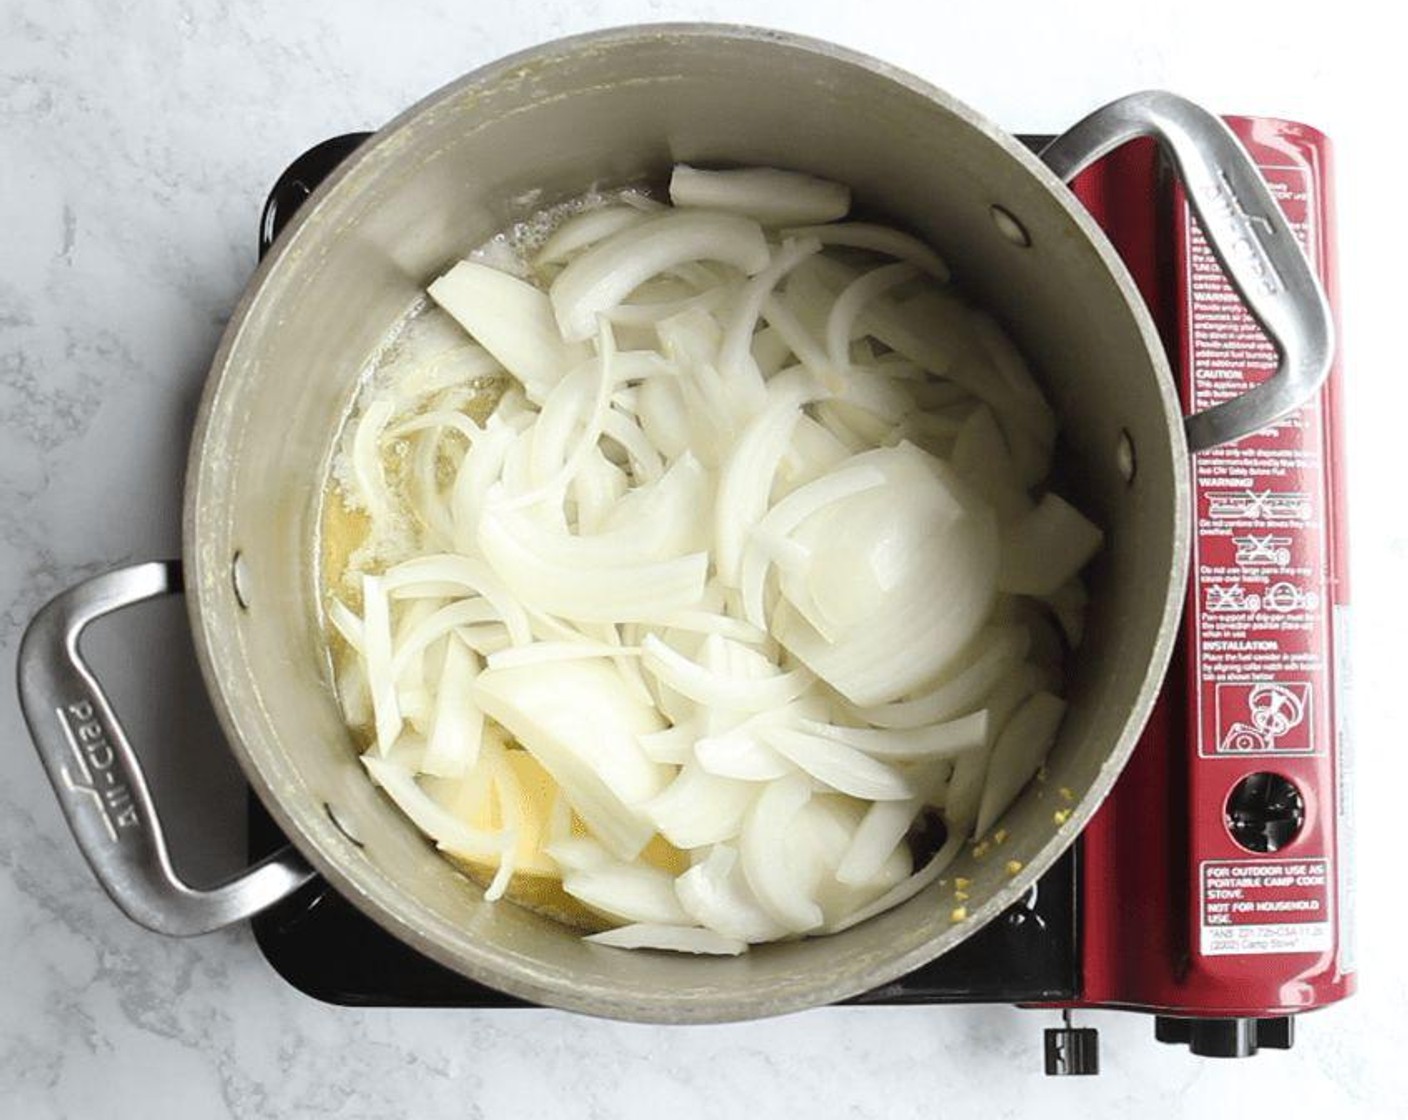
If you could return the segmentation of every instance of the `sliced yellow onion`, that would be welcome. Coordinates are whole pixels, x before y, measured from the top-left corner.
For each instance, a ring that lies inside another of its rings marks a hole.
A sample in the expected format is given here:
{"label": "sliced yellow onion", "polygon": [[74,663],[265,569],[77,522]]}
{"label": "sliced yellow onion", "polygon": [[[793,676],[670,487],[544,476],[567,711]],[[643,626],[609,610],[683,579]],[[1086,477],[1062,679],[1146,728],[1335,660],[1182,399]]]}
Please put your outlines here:
{"label": "sliced yellow onion", "polygon": [[725,733],[697,738],[692,745],[692,752],[701,767],[708,773],[722,777],[754,782],[775,780],[795,771],[797,767],[764,740],[757,726],[746,723]]}
{"label": "sliced yellow onion", "polygon": [[429,295],[464,327],[466,331],[490,352],[523,386],[531,399],[540,400],[565,372],[590,356],[581,342],[595,332],[594,313],[583,333],[566,339],[558,333],[549,296],[526,282],[483,264],[462,260],[428,287]]}
{"label": "sliced yellow onion", "polygon": [[768,746],[825,786],[853,797],[871,801],[905,800],[914,797],[914,790],[899,771],[840,741],[787,727],[762,725],[757,733]]}
{"label": "sliced yellow onion", "polygon": [[855,716],[878,728],[915,729],[933,725],[971,712],[1026,655],[1030,644],[1030,632],[1026,627],[1017,625],[987,626],[958,658],[965,663],[960,671],[918,697],[878,706],[853,708]]}
{"label": "sliced yellow onion", "polygon": [[952,829],[943,846],[924,867],[870,902],[854,910],[842,918],[827,925],[826,932],[831,933],[841,932],[898,906],[917,895],[935,882],[957,857],[967,840],[967,834]]}
{"label": "sliced yellow onion", "polygon": [[535,268],[560,263],[591,245],[645,219],[648,215],[635,207],[620,205],[599,207],[582,212],[560,225],[543,244],[534,260]]}
{"label": "sliced yellow onion", "polygon": [[749,783],[712,774],[693,762],[686,762],[669,786],[645,806],[645,812],[661,834],[676,847],[688,850],[731,839],[739,835],[744,818],[757,795],[757,787]]}
{"label": "sliced yellow onion", "polygon": [[809,781],[802,775],[792,775],[766,785],[749,812],[739,844],[739,850],[746,880],[762,909],[785,930],[792,933],[804,933],[820,927],[824,920],[822,909],[806,890],[793,866],[791,828],[794,819],[812,797]]}
{"label": "sliced yellow onion", "polygon": [[[569,343],[584,341],[595,333],[597,315],[610,310],[647,279],[682,263],[704,260],[725,262],[750,275],[767,267],[770,255],[761,229],[755,221],[736,215],[703,211],[666,211],[622,230],[590,247],[571,262],[553,282],[549,294],[561,337]],[[492,351],[493,347],[482,336],[480,340]],[[496,354],[512,372],[513,366]]]}
{"label": "sliced yellow onion", "polygon": [[839,882],[850,885],[863,885],[879,874],[885,862],[903,841],[922,804],[918,799],[911,798],[906,800],[878,801],[871,804],[855,833],[836,871],[836,877]]}
{"label": "sliced yellow onion", "polygon": [[770,168],[750,168],[723,170],[705,170],[678,163],[673,170],[669,186],[671,202],[680,208],[701,207],[744,214],[768,225],[790,225],[831,221],[846,216],[850,207],[850,189],[845,185],[797,172]]}
{"label": "sliced yellow onion", "polygon": [[388,601],[385,592],[385,581],[382,577],[364,576],[362,581],[363,601],[363,640],[368,682],[375,722],[376,749],[384,757],[390,750],[400,733],[403,724],[392,666],[392,642]]}
{"label": "sliced yellow onion", "polygon": [[586,570],[546,559],[515,535],[504,517],[490,508],[479,523],[479,545],[498,576],[519,602],[548,614],[580,622],[604,622],[636,620],[694,606],[702,595],[708,567],[708,556],[704,552],[667,560],[599,565]]}
{"label": "sliced yellow onion", "polygon": [[498,858],[512,847],[515,838],[509,831],[491,832],[471,828],[458,817],[445,809],[420,788],[410,770],[385,759],[366,754],[361,759],[377,785],[382,787],[401,811],[442,849],[452,854],[472,859]]}
{"label": "sliced yellow onion", "polygon": [[1005,530],[998,579],[999,589],[1010,592],[1037,595],[1051,595],[1078,572],[1100,548],[1103,538],[1101,531],[1067,502],[1054,493],[1048,493],[1029,514]]}
{"label": "sliced yellow onion", "polygon": [[477,763],[483,737],[484,714],[473,701],[473,685],[480,668],[478,657],[459,640],[451,640],[447,644],[435,695],[433,720],[421,769],[428,774],[447,777],[460,777]]}
{"label": "sliced yellow onion", "polygon": [[687,925],[689,921],[675,894],[673,875],[650,865],[611,863],[573,872],[563,877],[564,891],[595,909],[623,921],[670,925]]}
{"label": "sliced yellow onion", "polygon": [[919,239],[894,228],[865,222],[848,222],[790,228],[782,231],[784,237],[815,238],[824,245],[836,245],[872,251],[908,262],[940,282],[947,282],[951,277],[950,269],[940,256]]}
{"label": "sliced yellow onion", "polygon": [[728,937],[711,929],[644,922],[637,922],[586,936],[584,940],[594,944],[625,949],[650,949],[700,955],[729,956],[738,955],[746,950],[747,943],[739,939]]}
{"label": "sliced yellow onion", "polygon": [[573,808],[619,859],[634,860],[655,830],[638,807],[660,792],[668,779],[669,769],[651,761],[641,750],[636,736],[662,728],[664,722],[657,711],[637,700],[613,667],[600,661],[568,661],[535,666],[484,670],[475,682],[475,703],[528,749],[564,791]]}
{"label": "sliced yellow onion", "polygon": [[797,724],[798,729],[811,735],[830,739],[879,759],[902,762],[948,758],[984,744],[988,739],[988,713],[984,709],[953,720],[902,730],[871,728],[855,728],[800,718]]}
{"label": "sliced yellow onion", "polygon": [[685,657],[653,635],[647,635],[642,643],[643,664],[647,670],[677,692],[702,705],[736,711],[757,712],[782,706],[802,694],[812,683],[812,676],[801,668],[777,673],[771,677],[744,679],[714,673]]}
{"label": "sliced yellow onion", "polygon": [[989,776],[980,799],[976,823],[976,835],[983,836],[995,824],[1028,781],[1035,775],[1054,742],[1066,709],[1066,702],[1046,691],[1031,695],[1013,715],[994,745],[988,769]]}
{"label": "sliced yellow onion", "polygon": [[676,894],[683,908],[692,920],[724,937],[747,943],[767,942],[786,935],[787,929],[771,917],[757,901],[748,885],[735,847],[727,844],[715,844],[705,858],[680,875],[675,882]]}
{"label": "sliced yellow onion", "polygon": [[[935,283],[949,274],[943,260],[907,233],[866,223],[826,224],[849,205],[844,187],[777,170],[702,172],[681,165],[674,178],[676,210],[627,198],[572,216],[546,243],[537,262],[549,293],[476,261],[458,264],[431,286],[437,310],[396,341],[383,380],[366,389],[335,468],[350,506],[371,520],[370,538],[351,563],[364,580],[360,615],[332,601],[326,619],[347,644],[336,659],[337,693],[350,723],[374,732],[366,768],[423,832],[493,872],[486,899],[504,896],[516,874],[560,873],[566,891],[623,926],[591,939],[606,946],[733,954],[756,942],[850,927],[925,890],[973,833],[994,827],[1051,748],[1065,708],[1054,692],[1084,623],[1086,596],[1077,574],[1101,542],[1098,529],[1043,487],[1057,428],[1031,369],[999,325]],[[949,836],[938,856],[916,872],[905,837],[917,813],[942,810]],[[863,273],[822,251],[830,244],[895,260]],[[658,864],[667,841],[690,863],[682,874]],[[552,779],[552,810],[529,804],[537,782]],[[780,239],[760,226],[785,220],[803,227]],[[482,393],[509,384],[486,418]],[[529,753],[505,753],[506,733]]]}

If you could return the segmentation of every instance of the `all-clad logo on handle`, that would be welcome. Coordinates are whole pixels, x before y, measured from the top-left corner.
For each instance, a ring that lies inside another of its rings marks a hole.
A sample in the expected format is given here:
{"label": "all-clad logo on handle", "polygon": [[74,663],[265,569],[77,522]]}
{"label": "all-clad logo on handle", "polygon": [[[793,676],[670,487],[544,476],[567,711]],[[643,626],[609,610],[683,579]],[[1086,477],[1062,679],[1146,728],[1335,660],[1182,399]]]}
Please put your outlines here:
{"label": "all-clad logo on handle", "polygon": [[140,829],[141,822],[131,791],[117,769],[117,754],[92,703],[84,699],[55,709],[74,755],[74,764],[62,766],[64,782],[69,790],[90,802],[98,813],[112,842],[118,842],[120,829]]}
{"label": "all-clad logo on handle", "polygon": [[1216,180],[1205,185],[1200,191],[1203,215],[1209,226],[1216,224],[1226,231],[1218,239],[1225,245],[1230,265],[1252,276],[1262,295],[1273,296],[1285,289],[1282,279],[1267,253],[1257,232],[1258,227],[1267,233],[1272,233],[1271,222],[1263,215],[1248,213],[1242,206],[1225,172],[1221,172]]}

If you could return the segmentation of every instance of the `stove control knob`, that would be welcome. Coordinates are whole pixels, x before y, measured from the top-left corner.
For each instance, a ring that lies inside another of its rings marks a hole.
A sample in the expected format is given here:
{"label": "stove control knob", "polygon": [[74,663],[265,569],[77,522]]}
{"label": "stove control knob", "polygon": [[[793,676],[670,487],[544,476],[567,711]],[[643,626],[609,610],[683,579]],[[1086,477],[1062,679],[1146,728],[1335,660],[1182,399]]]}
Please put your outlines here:
{"label": "stove control knob", "polygon": [[1233,839],[1244,849],[1259,853],[1274,852],[1290,843],[1299,834],[1305,818],[1304,798],[1294,782],[1272,771],[1249,774],[1234,786],[1228,798],[1225,809],[1226,825]]}
{"label": "stove control knob", "polygon": [[1098,1031],[1093,1028],[1077,1028],[1073,1026],[1070,1011],[1063,1011],[1063,1027],[1045,1029],[1045,1073],[1049,1076],[1094,1075],[1099,1073]]}
{"label": "stove control knob", "polygon": [[1264,1018],[1180,1018],[1158,1015],[1155,1020],[1155,1033],[1158,1041],[1173,1044],[1186,1044],[1193,1054],[1207,1057],[1228,1058],[1251,1057],[1261,1048],[1289,1050],[1294,1042],[1294,1022],[1291,1016]]}

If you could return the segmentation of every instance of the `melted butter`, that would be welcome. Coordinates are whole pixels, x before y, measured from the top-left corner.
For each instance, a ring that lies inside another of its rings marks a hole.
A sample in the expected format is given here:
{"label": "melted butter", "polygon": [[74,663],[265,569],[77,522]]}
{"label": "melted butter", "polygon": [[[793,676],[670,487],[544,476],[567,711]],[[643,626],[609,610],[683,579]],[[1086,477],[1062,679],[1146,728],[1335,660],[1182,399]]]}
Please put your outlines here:
{"label": "melted butter", "polygon": [[[330,481],[323,494],[319,536],[320,584],[324,603],[334,597],[332,589],[336,589],[344,604],[355,611],[361,607],[360,589],[354,580],[345,580],[352,556],[367,543],[371,527],[370,520],[362,510],[350,508],[344,499],[341,486]],[[331,637],[341,644],[341,640],[335,631],[329,631]]]}
{"label": "melted butter", "polygon": [[[515,873],[503,897],[508,900],[583,933],[596,933],[620,924],[597,913],[563,890],[560,879]],[[494,874],[477,865],[449,854],[448,859],[469,879],[482,887],[488,886]]]}
{"label": "melted butter", "polygon": [[[514,875],[504,894],[504,898],[584,933],[594,933],[619,925],[619,920],[606,917],[565,892],[558,877],[520,873]],[[673,875],[679,875],[690,867],[689,856],[657,835],[642,853],[642,860]],[[487,887],[493,876],[493,870],[451,855],[447,857],[470,879],[482,887]]]}

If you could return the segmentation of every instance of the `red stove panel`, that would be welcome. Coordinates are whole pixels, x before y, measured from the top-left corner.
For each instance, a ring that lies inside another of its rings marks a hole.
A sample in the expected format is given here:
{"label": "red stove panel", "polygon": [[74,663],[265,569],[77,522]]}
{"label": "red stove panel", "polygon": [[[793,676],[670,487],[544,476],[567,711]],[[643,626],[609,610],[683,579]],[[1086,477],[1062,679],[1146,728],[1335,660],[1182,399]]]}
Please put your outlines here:
{"label": "red stove panel", "polygon": [[[1353,989],[1351,868],[1343,790],[1347,747],[1337,692],[1349,613],[1340,410],[1341,374],[1338,360],[1322,393],[1284,421],[1228,446],[1200,453],[1193,460],[1194,540],[1183,640],[1149,727],[1114,792],[1083,835],[1083,1004],[1136,1008],[1187,1016],[1258,1017],[1311,1009],[1342,998]],[[1153,146],[1132,145],[1085,174],[1075,187],[1125,257],[1178,361],[1185,409],[1208,408],[1270,375],[1277,355],[1228,286],[1176,186],[1165,181]],[[1336,304],[1328,141],[1306,126],[1264,119],[1230,118],[1228,122],[1257,161]]]}

